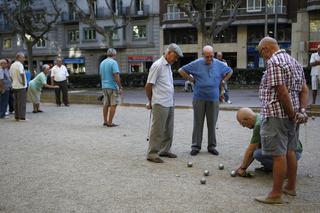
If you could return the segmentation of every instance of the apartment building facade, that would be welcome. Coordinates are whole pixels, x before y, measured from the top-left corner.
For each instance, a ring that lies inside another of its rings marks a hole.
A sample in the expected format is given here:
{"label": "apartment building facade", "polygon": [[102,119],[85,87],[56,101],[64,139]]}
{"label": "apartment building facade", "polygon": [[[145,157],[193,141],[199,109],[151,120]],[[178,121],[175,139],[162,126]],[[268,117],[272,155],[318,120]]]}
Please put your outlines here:
{"label": "apartment building facade", "polygon": [[[230,66],[240,68],[256,68],[263,67],[264,63],[257,50],[258,43],[266,34],[277,39],[281,48],[285,49],[301,62],[304,66],[308,66],[308,59],[309,55],[320,40],[319,9],[319,0],[302,1],[294,0],[243,0],[237,12],[237,18],[228,28],[217,35],[212,44],[213,44],[215,51],[220,51],[224,53],[224,56]],[[201,36],[197,31],[195,27],[188,23],[186,14],[180,11],[175,4],[169,4],[161,1],[160,5],[161,23],[160,39],[162,49],[171,42],[175,42],[181,46],[186,56],[181,62],[182,64],[201,56],[202,42]],[[212,2],[208,1],[207,9],[209,9]],[[225,20],[228,16],[222,16],[221,22]],[[210,19],[210,12],[206,18]]]}
{"label": "apartment building facade", "polygon": [[[74,73],[97,74],[99,70],[99,64],[106,56],[106,51],[109,47],[106,40],[92,28],[79,20],[71,5],[68,1],[59,0],[59,5],[62,10],[60,20],[52,31],[46,35],[48,39],[38,42],[33,49],[34,63],[38,68],[45,63],[54,64],[54,59],[58,56],[62,56],[67,67],[70,73]],[[147,0],[133,0],[132,6],[130,7],[131,0],[110,0],[110,4],[116,14],[117,23],[120,25],[124,23],[126,18],[130,17],[130,21],[125,27],[118,30],[113,35],[113,47],[118,51],[117,58],[121,72],[125,73],[142,72],[147,71],[155,60],[159,57],[160,40],[159,25],[159,1]],[[19,36],[14,33],[12,28],[0,11],[0,57],[7,57],[13,59],[17,51],[26,51],[26,48]],[[95,17],[99,26],[106,27],[110,27],[114,25],[111,14],[104,0],[96,0],[92,2],[94,9]],[[78,0],[78,4],[83,10],[87,11],[87,5],[86,0]]]}

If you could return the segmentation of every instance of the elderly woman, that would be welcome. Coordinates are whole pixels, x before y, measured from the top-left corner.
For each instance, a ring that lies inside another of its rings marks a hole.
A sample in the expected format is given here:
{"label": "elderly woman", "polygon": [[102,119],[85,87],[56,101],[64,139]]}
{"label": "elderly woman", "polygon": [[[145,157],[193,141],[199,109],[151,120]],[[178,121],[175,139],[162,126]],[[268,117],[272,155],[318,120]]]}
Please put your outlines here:
{"label": "elderly woman", "polygon": [[50,70],[50,66],[46,64],[42,66],[42,68],[43,72],[39,73],[34,79],[30,81],[29,86],[28,92],[28,96],[30,100],[33,104],[33,113],[43,112],[39,109],[40,105],[40,98],[41,92],[43,87],[55,89],[53,88],[59,88],[59,86],[52,86],[47,84],[47,75],[48,75]]}

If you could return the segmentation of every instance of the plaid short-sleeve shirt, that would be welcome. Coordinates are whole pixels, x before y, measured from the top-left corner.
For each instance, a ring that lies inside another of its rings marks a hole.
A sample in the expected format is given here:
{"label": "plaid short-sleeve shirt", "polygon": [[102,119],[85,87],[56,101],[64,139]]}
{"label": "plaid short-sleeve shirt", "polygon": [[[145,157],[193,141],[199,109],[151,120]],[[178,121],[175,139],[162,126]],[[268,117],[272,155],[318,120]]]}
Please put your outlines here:
{"label": "plaid short-sleeve shirt", "polygon": [[261,102],[262,109],[261,110],[261,117],[270,117],[287,118],[286,114],[283,107],[281,106],[280,101],[276,92],[276,86],[281,85],[285,85],[287,88],[295,111],[298,112],[300,107],[299,94],[302,89],[302,86],[306,83],[303,69],[301,65],[293,58],[283,50],[279,50],[273,54],[271,58],[267,62],[267,66],[262,78],[260,85],[259,93],[259,97]]}

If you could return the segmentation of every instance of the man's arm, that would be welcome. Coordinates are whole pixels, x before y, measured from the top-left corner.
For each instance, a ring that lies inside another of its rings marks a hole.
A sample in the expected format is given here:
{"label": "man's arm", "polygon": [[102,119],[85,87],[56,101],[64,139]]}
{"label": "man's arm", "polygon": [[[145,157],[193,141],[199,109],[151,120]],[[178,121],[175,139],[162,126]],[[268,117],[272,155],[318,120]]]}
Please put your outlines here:
{"label": "man's arm", "polygon": [[316,61],[318,60],[315,60],[314,56],[316,55],[312,54],[311,56],[310,63],[311,66],[316,66],[320,65],[320,60]]}
{"label": "man's arm", "polygon": [[180,68],[178,71],[181,76],[185,79],[193,83],[194,83],[194,79],[191,75],[187,73],[183,70]]}
{"label": "man's arm", "polygon": [[153,84],[151,83],[146,83],[145,88],[146,95],[148,99],[148,101],[147,108],[150,109],[152,108],[152,102],[151,104],[152,100],[152,90]]}
{"label": "man's arm", "polygon": [[284,109],[285,112],[288,116],[290,120],[293,120],[295,118],[295,114],[294,110],[289,94],[287,87],[284,85],[279,85],[274,88],[276,88],[276,92],[279,99],[280,103]]}
{"label": "man's arm", "polygon": [[25,78],[25,74],[24,73],[22,74],[21,72],[20,76],[21,76],[22,83],[21,81],[22,85],[25,85],[26,79]]}
{"label": "man's arm", "polygon": [[233,73],[233,70],[231,70],[231,71],[225,74],[223,78],[224,82],[225,81],[229,80]]}
{"label": "man's arm", "polygon": [[305,83],[302,87],[302,89],[299,94],[300,106],[300,108],[304,108],[304,110],[307,106],[308,102],[308,96],[309,90],[307,85]]}
{"label": "man's arm", "polygon": [[113,73],[114,79],[118,86],[120,91],[121,94],[122,92],[123,87],[122,87],[119,73]]}
{"label": "man's arm", "polygon": [[236,171],[241,177],[249,166],[250,166],[254,159],[253,156],[253,152],[258,148],[258,144],[249,144],[249,145],[246,150],[241,164]]}

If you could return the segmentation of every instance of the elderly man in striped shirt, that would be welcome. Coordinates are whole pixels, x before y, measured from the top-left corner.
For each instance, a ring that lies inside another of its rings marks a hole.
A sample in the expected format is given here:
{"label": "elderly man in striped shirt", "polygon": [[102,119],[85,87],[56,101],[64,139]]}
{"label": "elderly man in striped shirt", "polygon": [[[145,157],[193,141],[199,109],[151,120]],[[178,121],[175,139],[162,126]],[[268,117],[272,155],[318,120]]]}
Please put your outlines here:
{"label": "elderly man in striped shirt", "polygon": [[[261,112],[261,126],[260,130],[262,149],[264,155],[272,155],[273,159],[273,187],[271,192],[266,196],[256,197],[257,201],[269,204],[279,204],[283,203],[282,197],[282,193],[292,196],[296,196],[296,185],[297,163],[295,152],[297,146],[299,129],[299,123],[303,123],[307,121],[307,116],[305,112],[305,107],[307,106],[308,90],[302,66],[293,58],[284,51],[286,50],[280,50],[276,40],[269,37],[265,37],[259,42],[258,50],[260,54],[266,62],[266,69],[262,78],[259,91],[259,95],[262,107]],[[283,188],[284,178],[287,170],[288,182]]]}

